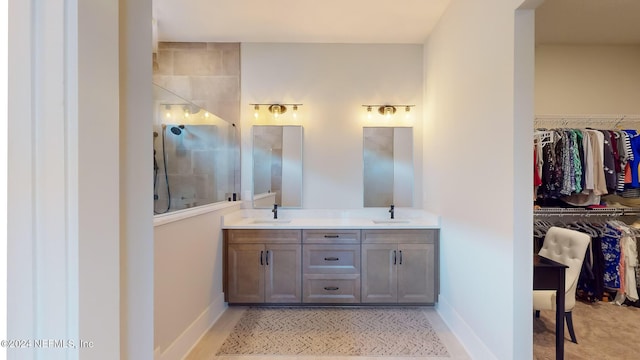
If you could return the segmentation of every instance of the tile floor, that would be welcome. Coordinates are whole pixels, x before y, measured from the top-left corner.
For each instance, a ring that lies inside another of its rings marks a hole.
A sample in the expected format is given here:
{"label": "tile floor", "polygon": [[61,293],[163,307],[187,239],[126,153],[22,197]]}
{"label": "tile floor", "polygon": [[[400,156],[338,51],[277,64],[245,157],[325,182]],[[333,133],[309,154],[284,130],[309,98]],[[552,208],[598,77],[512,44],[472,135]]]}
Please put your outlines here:
{"label": "tile floor", "polygon": [[[246,356],[232,355],[234,356],[220,356],[216,357],[215,354],[235,325],[239,320],[246,308],[233,306],[227,309],[220,318],[193,349],[184,360],[298,360],[329,360],[328,356],[275,356],[271,355],[259,356],[254,355]],[[438,334],[438,335],[449,351],[450,357],[446,358],[438,357],[384,357],[378,356],[374,357],[364,356],[347,356],[331,357],[331,360],[405,360],[409,359],[416,360],[429,360],[433,359],[446,360],[470,360],[463,347],[449,330],[433,308],[425,308],[424,311],[431,324]]]}

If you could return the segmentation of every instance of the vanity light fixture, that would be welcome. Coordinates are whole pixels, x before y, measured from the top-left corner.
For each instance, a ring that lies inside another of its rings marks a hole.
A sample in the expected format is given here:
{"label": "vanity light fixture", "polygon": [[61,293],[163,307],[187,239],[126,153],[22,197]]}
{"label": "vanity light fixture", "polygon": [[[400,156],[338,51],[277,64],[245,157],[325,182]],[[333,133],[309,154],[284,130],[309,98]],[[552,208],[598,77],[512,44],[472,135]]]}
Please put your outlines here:
{"label": "vanity light fixture", "polygon": [[367,111],[367,116],[370,120],[372,116],[372,108],[376,107],[379,114],[385,116],[389,120],[395,114],[398,108],[404,107],[407,117],[412,107],[416,106],[412,104],[366,104],[362,107],[366,107]]}
{"label": "vanity light fixture", "polygon": [[272,104],[266,103],[254,104],[249,104],[254,107],[254,117],[257,119],[259,116],[260,106],[266,106],[269,112],[273,115],[276,120],[279,116],[287,112],[288,106],[292,106],[293,117],[297,118],[298,107],[304,104],[296,103],[270,103]]}

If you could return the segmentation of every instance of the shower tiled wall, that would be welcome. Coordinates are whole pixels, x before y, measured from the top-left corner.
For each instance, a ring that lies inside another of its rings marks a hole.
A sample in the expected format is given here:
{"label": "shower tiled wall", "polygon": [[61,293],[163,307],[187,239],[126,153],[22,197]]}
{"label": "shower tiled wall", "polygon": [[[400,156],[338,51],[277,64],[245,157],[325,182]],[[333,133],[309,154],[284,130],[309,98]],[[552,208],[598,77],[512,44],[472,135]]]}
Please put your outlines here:
{"label": "shower tiled wall", "polygon": [[160,42],[158,48],[158,52],[154,59],[153,82],[167,89],[222,118],[233,123],[239,124],[240,100],[240,43],[200,43]]}
{"label": "shower tiled wall", "polygon": [[[159,42],[158,53],[154,54],[153,75],[154,83],[197,105],[221,118],[239,126],[240,106],[240,43],[207,43]],[[172,195],[172,210],[223,200],[227,195],[218,193],[221,168],[228,168],[230,160],[236,163],[235,172],[227,176],[236,192],[240,192],[240,172],[239,147],[234,160],[220,154],[219,148],[222,140],[227,138],[228,134],[210,134],[207,126],[187,126],[186,131],[179,137],[167,133],[167,154],[171,160],[167,166]],[[160,151],[158,151],[160,174],[157,185],[162,189],[166,188]],[[156,208],[161,209],[166,206],[166,193],[159,190]],[[215,139],[213,144],[198,144],[196,139]],[[153,128],[158,132],[162,131],[158,122]],[[155,144],[158,150],[162,138],[158,138]]]}

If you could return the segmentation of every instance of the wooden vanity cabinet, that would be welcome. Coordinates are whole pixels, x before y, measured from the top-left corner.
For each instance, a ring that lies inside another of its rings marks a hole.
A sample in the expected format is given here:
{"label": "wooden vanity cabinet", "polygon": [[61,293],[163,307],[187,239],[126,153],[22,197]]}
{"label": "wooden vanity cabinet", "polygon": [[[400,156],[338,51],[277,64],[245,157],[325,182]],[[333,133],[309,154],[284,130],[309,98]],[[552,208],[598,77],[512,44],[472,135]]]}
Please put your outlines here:
{"label": "wooden vanity cabinet", "polygon": [[239,230],[224,230],[224,256],[226,260],[224,278],[224,284],[225,300],[230,303],[300,303],[302,298],[301,283],[301,230],[237,229]]}
{"label": "wooden vanity cabinet", "polygon": [[362,293],[361,302],[366,303],[395,303],[406,304],[415,303],[436,304],[438,291],[438,277],[437,240],[438,230],[395,229],[393,230],[362,230]]}
{"label": "wooden vanity cabinet", "polygon": [[228,304],[416,304],[427,305],[436,303],[439,292],[438,229],[349,229],[337,230],[315,229],[224,229],[224,267],[223,290]]}
{"label": "wooden vanity cabinet", "polygon": [[303,230],[303,303],[360,303],[360,230]]}

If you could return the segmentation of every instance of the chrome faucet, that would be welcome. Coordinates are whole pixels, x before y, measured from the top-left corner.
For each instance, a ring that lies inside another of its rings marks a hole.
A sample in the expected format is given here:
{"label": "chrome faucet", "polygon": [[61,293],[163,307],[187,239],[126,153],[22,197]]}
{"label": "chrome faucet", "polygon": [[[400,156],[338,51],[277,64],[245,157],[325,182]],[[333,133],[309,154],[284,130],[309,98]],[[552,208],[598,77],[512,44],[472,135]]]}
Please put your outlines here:
{"label": "chrome faucet", "polygon": [[274,207],[272,211],[274,215],[273,219],[277,219],[277,206],[279,205],[275,204],[274,203]]}
{"label": "chrome faucet", "polygon": [[394,219],[394,205],[392,205],[394,204],[390,205],[390,209],[389,211],[390,215],[390,219]]}

